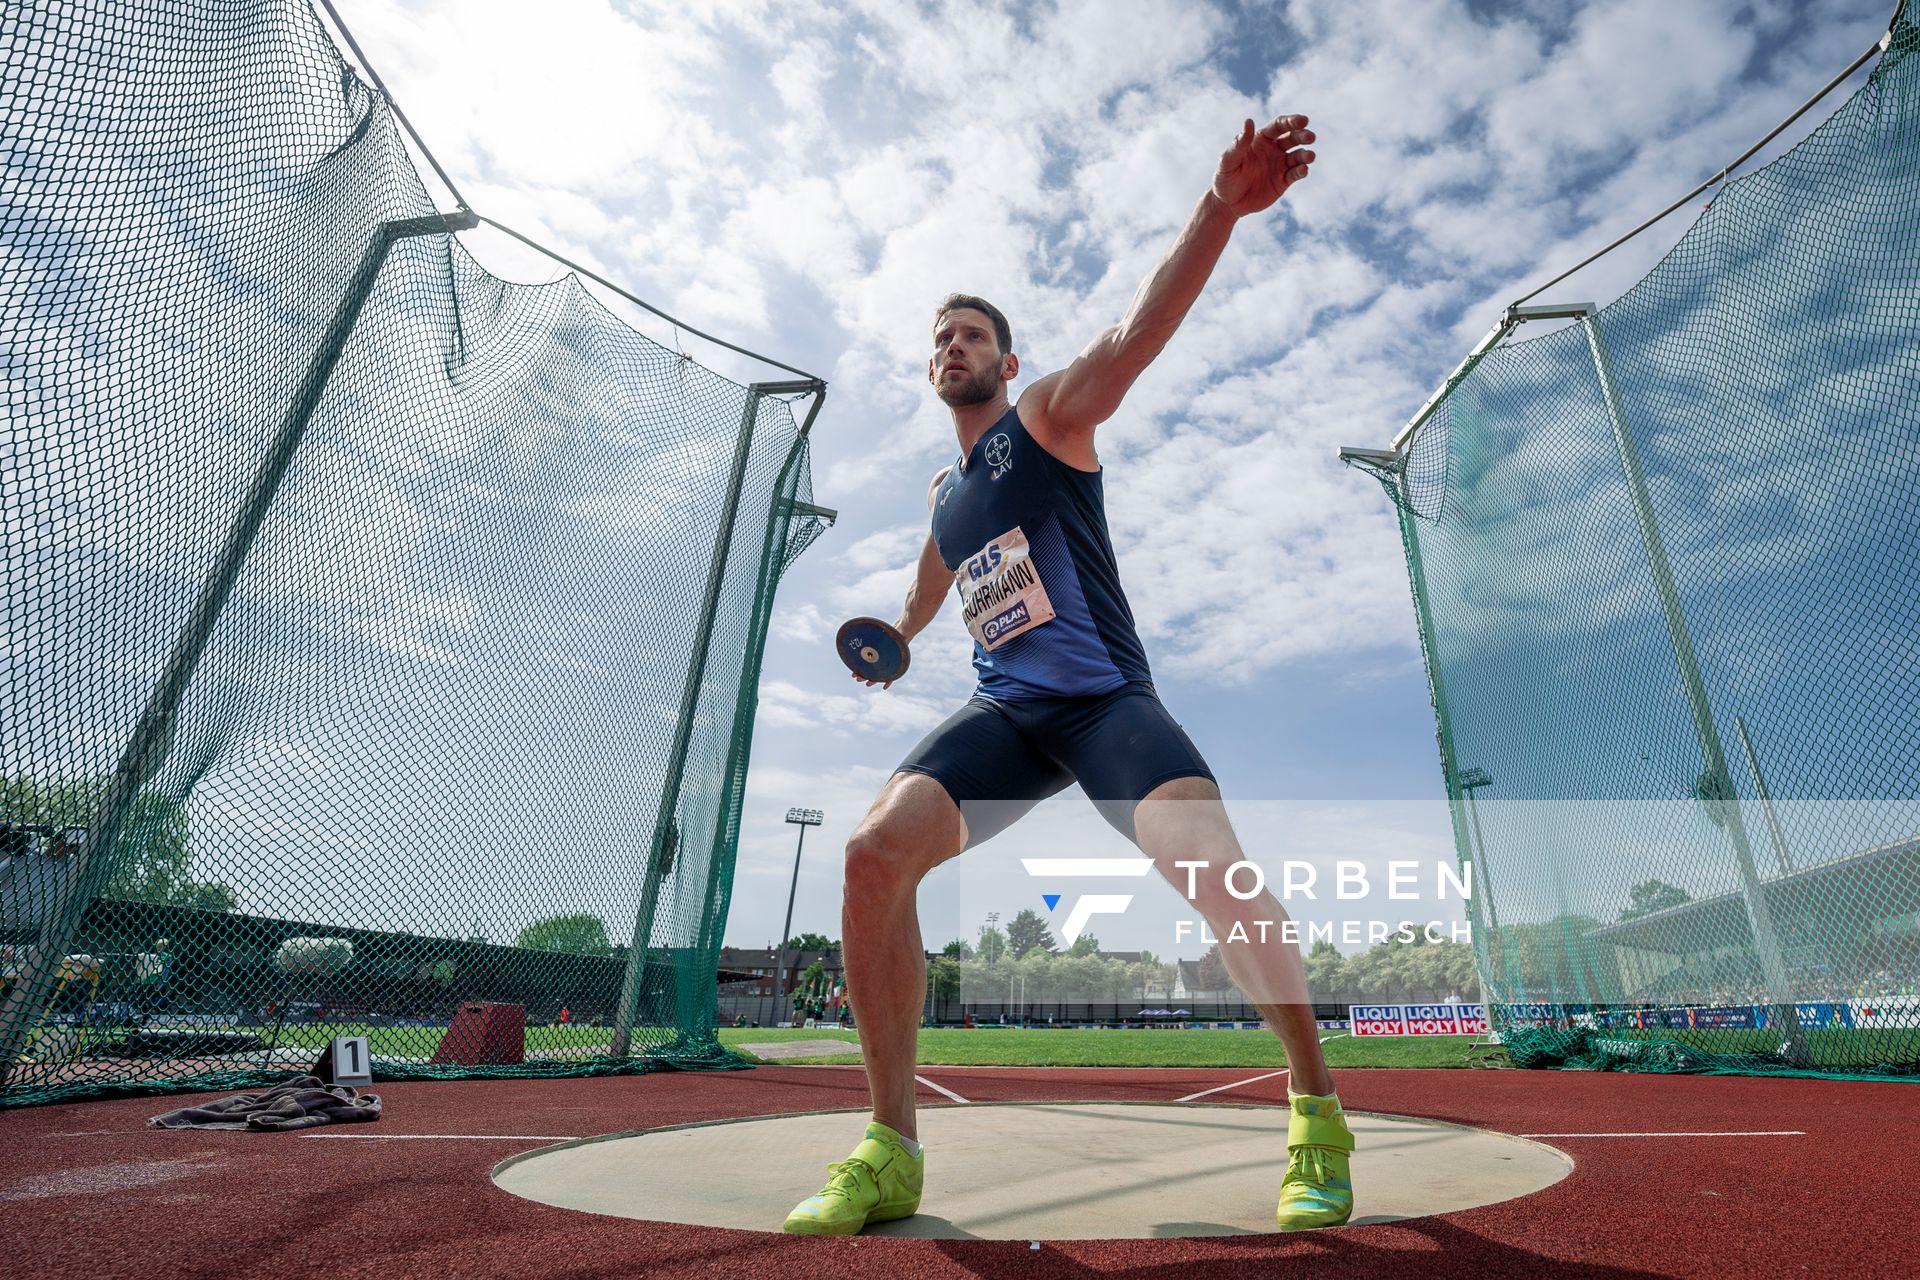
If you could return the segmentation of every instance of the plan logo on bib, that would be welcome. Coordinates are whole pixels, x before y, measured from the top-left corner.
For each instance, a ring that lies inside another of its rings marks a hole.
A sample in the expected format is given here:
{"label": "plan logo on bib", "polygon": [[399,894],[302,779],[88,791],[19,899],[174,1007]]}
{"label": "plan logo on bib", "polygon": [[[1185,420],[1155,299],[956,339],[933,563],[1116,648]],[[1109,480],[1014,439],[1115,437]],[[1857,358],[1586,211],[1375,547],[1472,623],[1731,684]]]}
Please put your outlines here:
{"label": "plan logo on bib", "polygon": [[962,619],[980,649],[990,653],[999,645],[1052,619],[1056,616],[1024,532],[1017,526],[989,542],[954,570],[954,580],[962,601]]}

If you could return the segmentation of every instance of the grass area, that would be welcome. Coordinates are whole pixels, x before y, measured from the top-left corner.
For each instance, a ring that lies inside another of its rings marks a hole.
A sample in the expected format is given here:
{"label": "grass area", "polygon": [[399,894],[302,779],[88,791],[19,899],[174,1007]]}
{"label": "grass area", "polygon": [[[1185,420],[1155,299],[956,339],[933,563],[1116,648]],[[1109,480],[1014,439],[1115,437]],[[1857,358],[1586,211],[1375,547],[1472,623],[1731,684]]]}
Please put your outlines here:
{"label": "grass area", "polygon": [[[1263,1031],[1147,1030],[1061,1030],[979,1029],[922,1029],[919,1035],[919,1065],[1281,1068],[1288,1064],[1278,1039]],[[1357,1038],[1332,1032],[1321,1043],[1331,1067],[1464,1067],[1489,1064],[1507,1066],[1504,1053],[1472,1052],[1476,1037]],[[722,1029],[721,1042],[755,1061],[771,1061],[742,1050],[740,1046],[800,1040],[857,1040],[857,1032],[832,1030]],[[818,1065],[856,1063],[859,1057],[852,1053],[784,1061]]]}
{"label": "grass area", "polygon": [[[1287,1064],[1278,1040],[1262,1031],[980,1028],[923,1028],[918,1036],[920,1065],[1009,1066],[1072,1066],[1278,1068]],[[1332,1067],[1454,1067],[1511,1065],[1503,1049],[1478,1047],[1476,1037],[1356,1037],[1342,1033],[1323,1033],[1324,1053]],[[720,1042],[753,1061],[830,1065],[857,1063],[857,1030],[783,1028],[719,1028]],[[365,1027],[354,1024],[299,1024],[281,1028],[279,1044],[320,1050],[335,1035],[368,1034],[375,1056],[424,1058],[432,1054],[444,1032],[444,1027]],[[1728,1030],[1599,1033],[1609,1038],[1676,1041],[1719,1053],[1766,1053],[1778,1047],[1778,1033]],[[609,1043],[609,1027],[528,1026],[525,1047],[530,1056],[572,1052],[585,1056]],[[1860,1060],[1862,1032],[1812,1031],[1807,1036],[1815,1061],[1823,1066]],[[740,1046],[798,1041],[840,1040],[850,1045],[847,1054],[779,1060],[758,1056]],[[1920,1030],[1874,1029],[1874,1051],[1881,1060],[1907,1062],[1920,1058]],[[658,1028],[635,1028],[636,1047],[656,1043],[667,1033]],[[256,1032],[267,1039],[268,1027],[245,1027]]]}
{"label": "grass area", "polygon": [[[284,1025],[277,1034],[280,1046],[302,1046],[318,1052],[336,1036],[363,1035],[368,1036],[372,1053],[377,1057],[423,1057],[431,1055],[447,1031],[446,1025],[369,1027],[356,1023],[304,1023]],[[525,1030],[525,1047],[529,1054],[605,1047],[612,1033],[609,1027],[528,1025]],[[653,1044],[671,1037],[671,1032],[659,1028],[635,1027],[633,1034],[635,1045]],[[271,1024],[252,1024],[217,1029],[252,1032],[260,1036],[264,1044],[274,1039]]]}
{"label": "grass area", "polygon": [[[1278,1039],[1263,1031],[1064,1029],[989,1028],[923,1028],[919,1034],[919,1065],[1280,1068],[1288,1064]],[[1330,1067],[1459,1067],[1507,1064],[1504,1053],[1483,1049],[1472,1053],[1473,1037],[1356,1038],[1342,1033],[1325,1033],[1322,1044]],[[783,1028],[721,1028],[720,1042],[754,1062],[814,1065],[858,1064],[857,1030]],[[310,1047],[316,1054],[334,1035],[367,1034],[375,1057],[427,1057],[444,1033],[441,1027],[366,1027],[336,1024],[304,1024],[281,1028],[280,1045]],[[604,1047],[609,1039],[608,1027],[528,1027],[525,1035],[528,1055]],[[835,1039],[850,1045],[847,1054],[781,1060],[763,1057],[741,1048],[746,1045]],[[650,1043],[661,1034],[656,1028],[635,1028],[636,1044]]]}

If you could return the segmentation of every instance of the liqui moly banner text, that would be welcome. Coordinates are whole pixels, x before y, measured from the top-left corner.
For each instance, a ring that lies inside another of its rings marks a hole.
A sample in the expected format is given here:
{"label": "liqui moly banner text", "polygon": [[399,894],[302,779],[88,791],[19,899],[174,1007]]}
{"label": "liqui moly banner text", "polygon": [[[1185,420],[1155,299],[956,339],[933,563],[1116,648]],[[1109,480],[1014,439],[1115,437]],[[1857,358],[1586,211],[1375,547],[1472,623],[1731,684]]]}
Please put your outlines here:
{"label": "liqui moly banner text", "polygon": [[1422,1005],[1355,1005],[1350,1008],[1351,1032],[1357,1036],[1443,1035],[1484,1035],[1489,1032],[1485,1005],[1445,1004]]}

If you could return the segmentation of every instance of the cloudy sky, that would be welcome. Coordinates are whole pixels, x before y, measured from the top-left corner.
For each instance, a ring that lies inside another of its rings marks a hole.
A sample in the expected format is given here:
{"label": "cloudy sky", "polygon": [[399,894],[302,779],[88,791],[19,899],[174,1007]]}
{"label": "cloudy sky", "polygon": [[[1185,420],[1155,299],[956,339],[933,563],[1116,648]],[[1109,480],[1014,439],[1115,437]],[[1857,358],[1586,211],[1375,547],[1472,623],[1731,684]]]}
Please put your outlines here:
{"label": "cloudy sky", "polygon": [[[336,0],[368,56],[473,207],[593,267],[688,322],[822,375],[832,387],[815,435],[815,498],[842,518],[786,578],[770,638],[728,942],[755,946],[777,938],[793,859],[788,805],[825,810],[801,873],[793,928],[839,934],[838,846],[900,757],[971,690],[965,633],[948,609],[919,642],[910,679],[883,694],[853,687],[826,642],[845,616],[896,613],[925,527],[925,483],[955,452],[952,424],[923,381],[932,303],[951,289],[985,294],[1008,312],[1027,371],[1056,369],[1114,319],[1192,207],[1241,118],[1303,112],[1320,136],[1315,174],[1268,215],[1243,225],[1182,331],[1102,433],[1110,516],[1121,565],[1164,698],[1213,763],[1249,848],[1262,857],[1444,857],[1450,845],[1403,561],[1387,502],[1374,482],[1336,462],[1340,445],[1382,446],[1508,303],[1718,170],[1878,37],[1889,0],[1536,2],[955,4],[550,0],[537,10],[496,0]],[[929,944],[1035,902],[1020,877],[946,870],[923,893]],[[1540,299],[1608,302],[1647,270],[1687,226],[1685,211]],[[1001,842],[1000,858],[1082,839],[1089,811],[1071,795]],[[484,265],[510,280],[545,282],[563,269],[484,230],[462,237]],[[639,329],[745,381],[768,373],[617,302]],[[1774,145],[1787,146],[1838,104],[1837,94]]]}

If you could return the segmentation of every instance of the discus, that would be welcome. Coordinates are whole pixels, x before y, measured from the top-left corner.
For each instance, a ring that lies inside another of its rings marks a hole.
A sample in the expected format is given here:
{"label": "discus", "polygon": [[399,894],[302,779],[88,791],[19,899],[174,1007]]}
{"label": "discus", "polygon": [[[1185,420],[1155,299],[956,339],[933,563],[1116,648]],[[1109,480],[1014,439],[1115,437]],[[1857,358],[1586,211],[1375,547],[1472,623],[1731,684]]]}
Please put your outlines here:
{"label": "discus", "polygon": [[907,639],[896,629],[882,620],[870,617],[856,617],[843,624],[836,637],[836,649],[846,666],[861,678],[883,684],[899,679],[908,669],[910,657]]}

